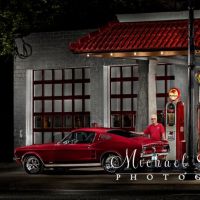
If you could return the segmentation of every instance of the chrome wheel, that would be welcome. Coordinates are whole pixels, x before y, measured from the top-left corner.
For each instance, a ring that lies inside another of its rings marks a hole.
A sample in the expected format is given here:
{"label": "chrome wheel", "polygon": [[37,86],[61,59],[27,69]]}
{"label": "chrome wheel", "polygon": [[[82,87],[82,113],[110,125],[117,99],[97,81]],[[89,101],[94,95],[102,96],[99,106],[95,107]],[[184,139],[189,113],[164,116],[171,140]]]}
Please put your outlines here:
{"label": "chrome wheel", "polygon": [[27,173],[32,174],[37,174],[41,172],[42,170],[42,166],[43,168],[41,161],[35,156],[29,156],[25,159],[24,164],[24,168]]}
{"label": "chrome wheel", "polygon": [[114,173],[121,168],[121,158],[119,156],[115,155],[109,155],[109,156],[105,158],[103,162],[103,166],[104,170],[110,173]]}

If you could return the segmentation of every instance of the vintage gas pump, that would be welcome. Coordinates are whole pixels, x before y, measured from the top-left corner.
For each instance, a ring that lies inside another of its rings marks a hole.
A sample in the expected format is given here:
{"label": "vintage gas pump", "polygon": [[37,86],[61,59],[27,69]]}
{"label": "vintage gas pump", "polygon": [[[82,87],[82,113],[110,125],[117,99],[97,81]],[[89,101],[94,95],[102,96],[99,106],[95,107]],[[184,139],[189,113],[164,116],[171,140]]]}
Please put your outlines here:
{"label": "vintage gas pump", "polygon": [[169,101],[166,105],[166,139],[168,140],[170,147],[170,152],[168,156],[167,157],[168,160],[178,160],[178,161],[182,160],[183,155],[186,151],[186,143],[184,137],[184,104],[180,99],[180,90],[177,88],[171,88],[169,91]]}

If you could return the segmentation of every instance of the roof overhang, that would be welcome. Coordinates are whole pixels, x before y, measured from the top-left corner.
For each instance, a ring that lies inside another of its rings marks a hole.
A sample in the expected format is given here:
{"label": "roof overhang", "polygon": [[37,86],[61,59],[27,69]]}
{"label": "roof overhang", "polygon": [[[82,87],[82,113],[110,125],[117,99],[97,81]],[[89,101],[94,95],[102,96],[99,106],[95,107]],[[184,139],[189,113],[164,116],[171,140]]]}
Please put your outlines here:
{"label": "roof overhang", "polygon": [[[88,34],[74,42],[70,44],[70,50],[74,53],[80,54],[89,57],[119,58],[138,57],[165,57],[184,56],[188,56],[188,20],[184,19],[179,20],[162,20],[158,21],[124,22],[110,22],[105,26],[94,32]],[[200,19],[194,19],[195,45],[195,55],[200,56]]]}
{"label": "roof overhang", "polygon": [[[165,57],[182,56],[186,56],[188,55],[188,51],[186,50],[183,51],[161,51],[143,52],[144,51],[138,52],[109,52],[89,53],[81,53],[81,55],[88,57],[108,58],[123,58],[136,57],[134,58],[143,57]],[[195,53],[196,56],[200,56],[200,51],[198,50],[196,50]]]}

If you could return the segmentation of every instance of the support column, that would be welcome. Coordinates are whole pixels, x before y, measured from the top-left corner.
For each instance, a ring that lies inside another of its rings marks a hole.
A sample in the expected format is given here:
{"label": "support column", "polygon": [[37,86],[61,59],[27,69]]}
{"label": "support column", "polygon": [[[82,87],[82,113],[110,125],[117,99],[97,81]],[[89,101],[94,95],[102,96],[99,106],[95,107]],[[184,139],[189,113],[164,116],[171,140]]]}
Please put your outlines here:
{"label": "support column", "polygon": [[149,61],[147,60],[138,60],[137,62],[139,67],[138,68],[139,75],[138,90],[137,103],[136,122],[136,131],[141,132],[139,131],[143,131],[146,127],[148,123],[148,75]]}
{"label": "support column", "polygon": [[136,127],[136,131],[143,131],[150,122],[150,117],[151,115],[156,113],[157,112],[156,93],[156,80],[155,78],[156,74],[157,60],[138,60],[137,62],[139,66],[139,86],[137,101]]}
{"label": "support column", "polygon": [[149,60],[149,66],[148,83],[148,123],[151,123],[150,118],[150,117],[152,114],[156,114],[157,112],[156,94],[156,69],[158,61],[156,60]]}

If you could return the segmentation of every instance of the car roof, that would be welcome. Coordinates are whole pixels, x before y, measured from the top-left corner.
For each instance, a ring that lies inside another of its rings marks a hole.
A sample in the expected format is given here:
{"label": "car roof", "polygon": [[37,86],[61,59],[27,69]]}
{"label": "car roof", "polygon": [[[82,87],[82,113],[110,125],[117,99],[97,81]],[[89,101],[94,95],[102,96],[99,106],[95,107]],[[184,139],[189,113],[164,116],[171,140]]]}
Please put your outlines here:
{"label": "car roof", "polygon": [[72,130],[72,132],[83,131],[91,132],[102,133],[109,133],[107,134],[112,133],[114,133],[115,131],[118,132],[118,131],[122,132],[120,131],[125,132],[123,131],[127,132],[127,130],[122,129],[118,128],[114,128],[100,127],[91,127],[87,128],[80,128]]}
{"label": "car roof", "polygon": [[115,130],[117,129],[102,127],[91,127],[89,128],[83,128],[75,129],[71,132],[82,131],[86,131],[90,132],[88,131],[93,132],[102,132],[100,133],[104,132],[102,133],[107,133],[107,131],[111,130]]}

